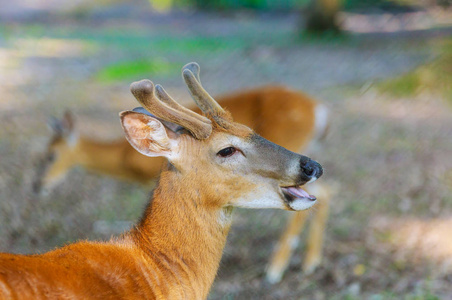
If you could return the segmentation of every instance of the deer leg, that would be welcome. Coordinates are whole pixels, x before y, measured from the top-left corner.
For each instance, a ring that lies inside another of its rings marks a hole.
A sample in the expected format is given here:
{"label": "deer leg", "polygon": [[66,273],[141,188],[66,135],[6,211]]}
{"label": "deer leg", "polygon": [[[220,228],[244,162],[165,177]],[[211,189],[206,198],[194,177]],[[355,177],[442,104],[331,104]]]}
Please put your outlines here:
{"label": "deer leg", "polygon": [[312,192],[319,197],[319,201],[316,208],[317,208],[310,225],[305,257],[302,268],[304,274],[311,274],[321,262],[322,258],[322,250],[325,228],[327,223],[329,210],[329,204],[331,196],[331,192],[329,187],[315,182],[313,185],[307,188],[307,190]]}
{"label": "deer leg", "polygon": [[288,265],[293,251],[297,246],[299,242],[299,235],[303,227],[308,216],[308,211],[300,211],[302,212],[293,213],[291,214],[287,227],[279,241],[274,252],[271,260],[266,272],[267,281],[273,284],[278,282],[281,280],[282,276]]}

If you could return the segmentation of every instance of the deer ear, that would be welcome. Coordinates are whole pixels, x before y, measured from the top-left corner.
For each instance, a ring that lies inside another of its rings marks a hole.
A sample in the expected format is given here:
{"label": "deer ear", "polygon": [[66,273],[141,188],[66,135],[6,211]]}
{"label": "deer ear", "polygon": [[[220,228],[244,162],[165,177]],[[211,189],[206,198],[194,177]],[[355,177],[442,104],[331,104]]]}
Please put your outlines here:
{"label": "deer ear", "polygon": [[62,119],[58,119],[54,117],[49,117],[47,124],[49,129],[53,132],[54,136],[62,137],[67,141],[68,145],[72,147],[76,145],[78,141],[78,132],[75,125],[75,119],[74,115],[70,112],[66,111]]}
{"label": "deer ear", "polygon": [[66,140],[68,144],[68,145],[72,147],[76,145],[78,140],[78,131],[76,128],[76,124],[75,117],[72,112],[68,111],[66,111],[61,121],[62,126],[62,130],[63,136]]}
{"label": "deer ear", "polygon": [[175,139],[170,139],[164,126],[160,121],[153,117],[144,114],[131,111],[125,111],[120,113],[121,123],[125,132],[126,138],[133,147],[139,152],[144,155],[152,157],[159,156],[170,158],[175,144]]}
{"label": "deer ear", "polygon": [[54,133],[55,134],[62,135],[63,129],[62,125],[60,120],[55,117],[51,116],[47,121],[47,125],[50,131]]}
{"label": "deer ear", "polygon": [[68,110],[66,110],[63,117],[61,121],[63,127],[66,132],[70,132],[74,131],[75,127],[75,118],[72,112]]}

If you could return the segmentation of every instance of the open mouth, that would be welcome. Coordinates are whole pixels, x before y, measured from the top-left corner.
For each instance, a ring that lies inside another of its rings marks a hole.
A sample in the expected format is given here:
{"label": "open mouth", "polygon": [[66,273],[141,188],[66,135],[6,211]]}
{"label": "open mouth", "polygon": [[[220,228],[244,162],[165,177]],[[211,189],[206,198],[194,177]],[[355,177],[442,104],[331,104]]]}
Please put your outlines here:
{"label": "open mouth", "polygon": [[[298,186],[290,186],[286,187],[281,187],[282,192],[286,201],[287,205],[291,208],[295,210],[300,210],[296,208],[300,205],[297,204],[301,204],[300,202],[304,203],[310,206],[316,201],[316,197],[313,195],[308,194],[305,190]],[[302,209],[304,208],[299,207]],[[301,205],[304,206],[306,205]]]}

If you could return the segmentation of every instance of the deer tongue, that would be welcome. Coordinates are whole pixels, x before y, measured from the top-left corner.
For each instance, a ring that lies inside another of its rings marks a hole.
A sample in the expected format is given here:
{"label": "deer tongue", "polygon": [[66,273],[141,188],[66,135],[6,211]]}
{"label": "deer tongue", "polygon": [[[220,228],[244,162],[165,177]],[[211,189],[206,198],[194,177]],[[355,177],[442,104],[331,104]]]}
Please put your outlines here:
{"label": "deer tongue", "polygon": [[299,187],[286,187],[287,191],[298,198],[307,198],[311,200],[315,200],[316,198],[315,196],[311,195],[310,195],[305,191]]}

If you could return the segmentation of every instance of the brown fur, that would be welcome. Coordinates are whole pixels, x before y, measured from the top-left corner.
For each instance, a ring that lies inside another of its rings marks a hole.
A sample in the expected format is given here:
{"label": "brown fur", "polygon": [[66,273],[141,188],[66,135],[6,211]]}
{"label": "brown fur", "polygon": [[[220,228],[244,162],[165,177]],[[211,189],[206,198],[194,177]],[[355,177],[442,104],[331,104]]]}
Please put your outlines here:
{"label": "brown fur", "polygon": [[301,92],[292,90],[282,86],[267,86],[228,95],[220,95],[218,98],[222,106],[231,113],[235,121],[254,129],[259,134],[265,138],[294,152],[299,152],[305,147],[314,135],[315,115],[314,111],[317,102]]}

